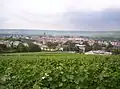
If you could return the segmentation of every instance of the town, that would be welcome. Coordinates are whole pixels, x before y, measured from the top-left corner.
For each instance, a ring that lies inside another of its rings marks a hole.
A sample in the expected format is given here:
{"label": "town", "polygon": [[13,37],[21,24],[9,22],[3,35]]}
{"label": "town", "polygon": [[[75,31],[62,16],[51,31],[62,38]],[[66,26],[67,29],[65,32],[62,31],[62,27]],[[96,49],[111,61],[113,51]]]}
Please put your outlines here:
{"label": "town", "polygon": [[48,35],[45,33],[42,34],[44,35],[36,36],[28,36],[13,34],[15,35],[0,35],[0,51],[1,53],[12,52],[38,52],[42,51],[47,52],[63,52],[76,53],[93,54],[99,54],[103,55],[110,54],[108,55],[115,54],[120,54],[120,41],[113,40],[115,41],[100,39],[101,40],[92,39],[88,37],[80,36],[56,36]]}

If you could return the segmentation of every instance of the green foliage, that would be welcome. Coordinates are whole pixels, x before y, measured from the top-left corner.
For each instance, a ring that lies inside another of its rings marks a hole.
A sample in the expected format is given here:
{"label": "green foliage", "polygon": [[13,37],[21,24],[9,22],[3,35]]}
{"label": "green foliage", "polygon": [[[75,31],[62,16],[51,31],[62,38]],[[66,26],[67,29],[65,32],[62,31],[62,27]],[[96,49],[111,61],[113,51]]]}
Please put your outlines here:
{"label": "green foliage", "polygon": [[4,54],[0,56],[0,89],[120,89],[120,56],[105,56],[91,55],[87,55],[71,54],[53,53],[55,54],[50,53],[46,54],[38,53],[28,54],[23,53],[19,54]]}
{"label": "green foliage", "polygon": [[68,46],[64,46],[63,49],[63,51],[69,51],[69,50]]}
{"label": "green foliage", "polygon": [[0,44],[0,52],[4,51],[7,47],[5,44]]}
{"label": "green foliage", "polygon": [[28,51],[26,46],[23,45],[23,43],[19,43],[16,49],[17,52],[27,52]]}
{"label": "green foliage", "polygon": [[112,49],[112,53],[116,55],[119,54],[120,54],[120,49]]}
{"label": "green foliage", "polygon": [[13,41],[21,41],[21,39],[19,38],[15,38],[9,37],[7,38],[0,38],[0,40],[1,40],[8,41],[6,40]]}
{"label": "green foliage", "polygon": [[29,43],[28,51],[31,52],[40,52],[41,50],[41,48],[39,46],[32,43]]}
{"label": "green foliage", "polygon": [[75,47],[75,52],[78,53],[80,52],[80,50],[78,46]]}
{"label": "green foliage", "polygon": [[63,44],[66,45],[66,47],[64,47],[64,51],[76,51],[75,45],[72,41],[68,41]]}
{"label": "green foliage", "polygon": [[57,42],[52,43],[54,42],[47,42],[46,44],[51,50],[51,48],[55,49],[58,44]]}
{"label": "green foliage", "polygon": [[102,48],[102,46],[97,43],[94,43],[92,47],[92,50],[101,50]]}
{"label": "green foliage", "polygon": [[92,45],[91,47],[87,41],[86,40],[83,44],[85,45],[85,52],[91,51],[92,49]]}
{"label": "green foliage", "polygon": [[110,43],[109,43],[106,48],[106,51],[110,52],[113,48],[113,45]]}
{"label": "green foliage", "polygon": [[29,43],[28,46],[25,46],[22,42],[18,44],[17,47],[12,47],[6,50],[8,51],[5,52],[12,52],[10,53],[15,52],[40,52],[41,50],[41,48],[39,46],[32,43]]}

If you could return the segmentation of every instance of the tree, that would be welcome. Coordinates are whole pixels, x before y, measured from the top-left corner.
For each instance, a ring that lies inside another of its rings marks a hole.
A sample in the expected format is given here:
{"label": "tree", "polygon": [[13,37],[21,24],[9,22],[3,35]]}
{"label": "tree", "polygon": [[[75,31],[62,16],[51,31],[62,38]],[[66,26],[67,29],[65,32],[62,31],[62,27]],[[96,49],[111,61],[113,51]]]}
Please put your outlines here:
{"label": "tree", "polygon": [[88,43],[86,40],[84,43],[83,41],[83,45],[85,45],[85,52],[87,52],[91,50],[92,50],[92,48]]}
{"label": "tree", "polygon": [[54,42],[47,42],[46,44],[51,50],[51,48],[55,49],[57,47],[58,43],[56,42],[52,43]]}
{"label": "tree", "polygon": [[74,44],[71,42],[69,42],[68,45],[69,51],[74,51],[75,49],[75,44]]}
{"label": "tree", "polygon": [[116,55],[120,54],[120,49],[112,49],[112,54]]}
{"label": "tree", "polygon": [[80,50],[78,46],[75,47],[75,52],[78,53],[80,52]]}
{"label": "tree", "polygon": [[101,50],[102,48],[100,44],[96,43],[94,43],[92,49],[93,50]]}
{"label": "tree", "polygon": [[68,41],[63,44],[66,45],[67,45],[68,49],[68,51],[75,51],[76,47],[75,49],[75,45],[72,41]]}
{"label": "tree", "polygon": [[7,47],[5,44],[0,44],[0,52],[3,52]]}
{"label": "tree", "polygon": [[27,44],[29,45],[28,50],[30,52],[40,52],[41,50],[41,49],[38,45],[31,43]]}
{"label": "tree", "polygon": [[64,45],[68,45],[73,43],[71,42],[73,41],[69,40],[65,42]]}
{"label": "tree", "polygon": [[105,50],[109,52],[112,50],[113,46],[110,42],[109,42]]}
{"label": "tree", "polygon": [[27,52],[28,51],[26,46],[23,45],[23,43],[19,43],[16,49],[17,52]]}
{"label": "tree", "polygon": [[69,50],[68,46],[64,46],[66,47],[63,47],[63,51],[69,51]]}

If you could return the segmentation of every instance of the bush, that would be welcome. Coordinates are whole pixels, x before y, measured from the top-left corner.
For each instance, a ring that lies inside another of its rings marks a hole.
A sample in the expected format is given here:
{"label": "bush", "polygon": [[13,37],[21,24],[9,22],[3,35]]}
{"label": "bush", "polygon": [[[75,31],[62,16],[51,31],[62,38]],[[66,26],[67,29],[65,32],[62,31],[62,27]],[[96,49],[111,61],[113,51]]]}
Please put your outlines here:
{"label": "bush", "polygon": [[91,55],[85,56],[87,55],[69,54],[65,54],[57,55],[59,54],[51,55],[47,56],[42,54],[42,56],[36,55],[37,56],[31,54],[30,56],[26,55],[22,56],[0,56],[0,89],[120,89],[120,56],[103,56]]}
{"label": "bush", "polygon": [[113,49],[112,52],[115,56],[116,55],[120,54],[120,49]]}

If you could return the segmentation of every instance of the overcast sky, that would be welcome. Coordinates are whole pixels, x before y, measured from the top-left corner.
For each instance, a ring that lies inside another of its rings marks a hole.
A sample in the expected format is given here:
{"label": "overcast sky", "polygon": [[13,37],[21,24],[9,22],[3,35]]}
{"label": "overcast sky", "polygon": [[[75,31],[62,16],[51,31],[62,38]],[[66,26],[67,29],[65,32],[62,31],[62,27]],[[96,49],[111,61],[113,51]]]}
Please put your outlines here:
{"label": "overcast sky", "polygon": [[120,30],[120,0],[0,0],[0,29],[5,29],[9,28],[22,29],[20,28],[27,29],[41,29],[41,30],[45,29],[49,30],[53,29],[58,30],[99,30]]}

